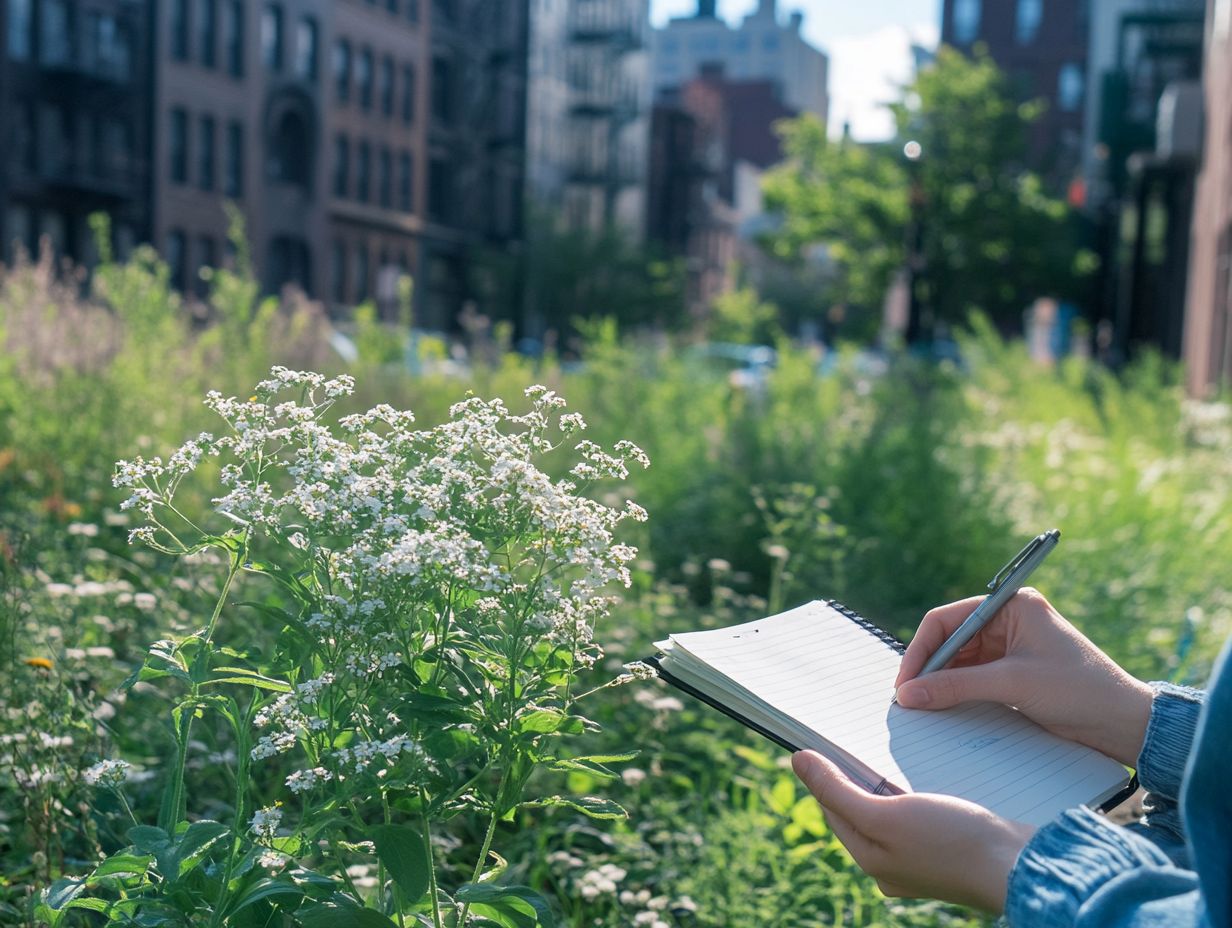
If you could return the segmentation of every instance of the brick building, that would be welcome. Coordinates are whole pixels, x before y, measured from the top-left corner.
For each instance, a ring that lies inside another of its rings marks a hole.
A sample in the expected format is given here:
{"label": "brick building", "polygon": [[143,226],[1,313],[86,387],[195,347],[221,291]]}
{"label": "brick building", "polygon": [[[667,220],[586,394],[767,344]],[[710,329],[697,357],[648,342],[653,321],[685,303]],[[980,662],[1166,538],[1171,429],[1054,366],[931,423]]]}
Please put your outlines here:
{"label": "brick building", "polygon": [[943,43],[967,51],[982,43],[995,63],[1005,72],[1017,97],[1022,100],[1044,99],[1047,108],[1031,128],[1028,145],[1031,166],[1042,173],[1058,189],[1064,189],[1075,176],[1082,157],[1087,81],[1087,62],[1091,3],[1087,0],[944,0],[941,38]]}
{"label": "brick building", "polygon": [[59,252],[86,257],[92,253],[93,239],[86,217],[97,210],[110,213],[117,243],[123,252],[151,235],[151,181],[147,164],[151,132],[148,93],[148,18],[145,0],[91,0],[73,4],[64,0],[6,0],[0,22],[0,205],[0,261],[11,257],[14,243],[33,251],[44,235]]}
{"label": "brick building", "polygon": [[1205,114],[1205,139],[1202,164],[1198,178],[1192,232],[1189,281],[1182,353],[1187,367],[1187,383],[1191,392],[1201,396],[1220,386],[1232,385],[1232,143],[1232,21],[1232,0],[1215,0],[1209,5],[1206,27],[1206,58],[1204,78]]}

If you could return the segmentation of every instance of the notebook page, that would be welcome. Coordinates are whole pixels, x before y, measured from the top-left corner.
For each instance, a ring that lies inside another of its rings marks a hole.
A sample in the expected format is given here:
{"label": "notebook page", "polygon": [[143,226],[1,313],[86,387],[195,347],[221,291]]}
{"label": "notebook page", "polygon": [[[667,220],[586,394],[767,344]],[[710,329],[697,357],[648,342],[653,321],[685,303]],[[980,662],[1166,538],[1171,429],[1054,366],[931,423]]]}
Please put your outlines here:
{"label": "notebook page", "polygon": [[673,655],[695,669],[698,661],[856,757],[900,787],[917,792],[938,792],[964,797],[1009,818],[1042,825],[1063,809],[1091,801],[1127,780],[1121,765],[1083,746],[1052,736],[1013,710],[999,705],[982,703],[933,712],[906,709],[890,703],[901,654],[861,626],[824,603],[814,602],[770,618],[724,629],[672,635]]}

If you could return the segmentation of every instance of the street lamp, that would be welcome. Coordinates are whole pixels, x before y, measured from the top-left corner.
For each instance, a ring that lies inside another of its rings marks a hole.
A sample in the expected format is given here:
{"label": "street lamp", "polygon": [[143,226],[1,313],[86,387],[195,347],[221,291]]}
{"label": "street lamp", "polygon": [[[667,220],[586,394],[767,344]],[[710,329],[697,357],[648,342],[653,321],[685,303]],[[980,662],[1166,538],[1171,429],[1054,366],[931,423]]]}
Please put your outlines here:
{"label": "street lamp", "polygon": [[909,198],[910,218],[906,241],[907,262],[908,317],[905,338],[908,345],[915,345],[922,341],[923,331],[922,307],[918,292],[918,285],[924,270],[923,233],[923,211],[925,199],[920,173],[921,163],[924,154],[922,146],[917,140],[908,140],[902,149],[906,160],[909,179]]}

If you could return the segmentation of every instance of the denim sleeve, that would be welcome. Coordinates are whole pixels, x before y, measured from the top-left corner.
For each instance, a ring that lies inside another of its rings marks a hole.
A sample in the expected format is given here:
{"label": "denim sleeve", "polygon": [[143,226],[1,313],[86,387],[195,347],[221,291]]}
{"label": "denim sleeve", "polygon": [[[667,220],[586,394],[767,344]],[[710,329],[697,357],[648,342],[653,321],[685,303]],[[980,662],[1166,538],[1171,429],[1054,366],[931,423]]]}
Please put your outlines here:
{"label": "denim sleeve", "polygon": [[1145,739],[1137,764],[1138,780],[1148,794],[1144,804],[1146,828],[1141,833],[1161,846],[1177,864],[1186,864],[1185,837],[1178,806],[1182,777],[1193,745],[1196,727],[1205,697],[1204,691],[1164,682],[1151,683],[1155,693]]}
{"label": "denim sleeve", "polygon": [[1087,809],[1077,808],[1065,812],[1034,835],[1019,857],[1009,877],[1005,915],[1010,928],[1097,928],[1134,928],[1159,925],[1186,927],[1207,925],[1196,874],[1174,866],[1166,854],[1146,839],[1112,824]]}

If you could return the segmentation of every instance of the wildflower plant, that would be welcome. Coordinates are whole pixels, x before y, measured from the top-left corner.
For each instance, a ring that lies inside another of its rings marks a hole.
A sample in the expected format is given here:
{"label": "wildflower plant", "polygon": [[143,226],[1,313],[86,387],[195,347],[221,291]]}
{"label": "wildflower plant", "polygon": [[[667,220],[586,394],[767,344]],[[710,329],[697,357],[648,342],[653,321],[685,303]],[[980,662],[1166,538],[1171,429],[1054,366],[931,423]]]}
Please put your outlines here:
{"label": "wildflower plant", "polygon": [[[133,827],[126,847],[81,880],[62,880],[44,894],[41,916],[53,924],[74,907],[90,908],[123,923],[236,925],[265,922],[276,910],[301,925],[529,925],[552,922],[549,905],[528,887],[509,884],[493,845],[499,825],[525,807],[566,806],[598,818],[624,817],[611,800],[580,796],[528,796],[528,780],[538,768],[608,774],[604,764],[624,757],[565,757],[562,738],[595,726],[575,712],[574,676],[601,656],[593,630],[615,602],[612,589],[629,584],[635,549],[616,540],[621,522],[646,518],[636,503],[611,508],[586,494],[595,481],[625,481],[630,466],[649,464],[640,448],[623,441],[610,451],[577,437],[587,424],[548,388],[529,388],[529,412],[514,416],[500,400],[465,399],[436,428],[417,428],[412,413],[384,406],[336,419],[329,409],[354,389],[351,379],[276,368],[246,401],[211,393],[206,402],[225,424],[219,435],[201,434],[168,457],[119,461],[113,482],[130,494],[123,506],[144,517],[129,539],[181,558],[212,547],[226,555],[226,573],[214,611],[196,632],[156,643],[131,680],[177,689],[172,715],[175,745],[157,824]],[[222,719],[235,742],[234,791],[227,821],[190,820],[184,777],[194,729],[207,715]],[[176,489],[212,458],[221,483],[210,525],[199,524],[177,507]],[[464,862],[444,835],[457,817],[476,824],[478,852]],[[242,628],[258,620],[279,628],[273,653],[246,652]],[[567,477],[552,480],[538,465],[545,456],[570,452],[575,452]],[[122,791],[122,767],[98,767],[99,784]],[[233,601],[241,573],[266,579],[243,581],[253,600]],[[351,877],[375,867],[374,886]]]}

